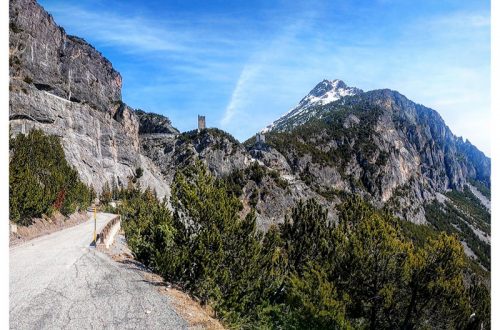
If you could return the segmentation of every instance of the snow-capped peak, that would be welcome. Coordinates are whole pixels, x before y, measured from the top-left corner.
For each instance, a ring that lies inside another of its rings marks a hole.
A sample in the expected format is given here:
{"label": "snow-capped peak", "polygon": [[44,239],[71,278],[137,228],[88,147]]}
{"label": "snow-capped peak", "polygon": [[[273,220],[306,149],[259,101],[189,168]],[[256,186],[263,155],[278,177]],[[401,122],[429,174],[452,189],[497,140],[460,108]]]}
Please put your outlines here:
{"label": "snow-capped peak", "polygon": [[327,80],[325,79],[316,85],[297,105],[271,124],[262,130],[263,133],[270,131],[274,129],[290,119],[307,113],[310,108],[314,106],[324,105],[338,100],[345,96],[355,95],[363,92],[362,90],[355,87],[348,87],[343,81],[338,79],[332,80]]}

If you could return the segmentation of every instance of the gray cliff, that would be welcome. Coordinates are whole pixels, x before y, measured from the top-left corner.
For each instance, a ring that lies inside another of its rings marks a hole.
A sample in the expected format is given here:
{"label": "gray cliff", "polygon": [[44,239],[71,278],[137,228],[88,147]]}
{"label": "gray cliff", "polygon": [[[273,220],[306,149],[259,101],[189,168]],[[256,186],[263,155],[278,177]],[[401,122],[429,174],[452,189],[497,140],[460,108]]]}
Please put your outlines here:
{"label": "gray cliff", "polygon": [[140,155],[140,147],[138,134],[139,121],[133,110],[121,102],[121,76],[99,52],[82,39],[67,35],[63,29],[56,25],[52,17],[33,0],[10,0],[10,37],[9,41],[10,85],[9,117],[11,134],[24,133],[33,128],[39,128],[50,134],[60,136],[67,159],[78,171],[83,181],[99,191],[106,181],[110,182],[114,179],[125,185],[137,167],[142,167],[145,173],[140,180],[143,186],[148,185],[156,189],[160,196],[168,194],[168,188],[159,171],[151,161]]}

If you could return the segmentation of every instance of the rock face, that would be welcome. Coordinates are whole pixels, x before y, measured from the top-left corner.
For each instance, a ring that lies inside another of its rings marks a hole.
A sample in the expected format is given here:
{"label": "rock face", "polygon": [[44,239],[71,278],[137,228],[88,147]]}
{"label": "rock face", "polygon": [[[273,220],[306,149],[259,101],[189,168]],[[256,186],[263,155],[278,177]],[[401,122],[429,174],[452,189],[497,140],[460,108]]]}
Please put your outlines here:
{"label": "rock face", "polygon": [[193,163],[197,160],[204,162],[212,173],[218,177],[222,177],[231,173],[232,171],[245,168],[251,163],[251,157],[240,143],[227,133],[217,129],[205,129],[200,132],[192,131],[181,134],[147,134],[141,135],[141,152],[155,163],[161,170],[168,182],[171,182],[175,174],[176,169]]}
{"label": "rock face", "polygon": [[[211,172],[219,178],[227,180],[236,177],[241,190],[239,197],[242,201],[244,206],[244,212],[249,212],[251,205],[256,209],[257,223],[261,229],[266,229],[273,224],[282,222],[285,216],[296,204],[301,199],[315,198],[320,203],[329,208],[331,218],[335,216],[331,204],[322,196],[314,192],[305,184],[294,176],[284,157],[273,148],[256,148],[248,150],[229,134],[217,129],[204,129],[199,132],[195,130],[179,134],[140,134],[141,144],[141,152],[154,162],[161,170],[169,185],[173,180],[176,170],[191,164],[198,160],[204,163]],[[263,173],[262,178],[256,179],[253,174],[256,165]]]}
{"label": "rock face", "polygon": [[67,35],[62,28],[57,26],[50,15],[33,0],[11,0],[10,5],[10,103],[10,129],[12,134],[24,133],[33,128],[39,128],[50,134],[61,136],[67,160],[78,170],[83,181],[100,191],[105,182],[114,180],[125,185],[137,167],[142,167],[145,173],[140,180],[143,186],[149,185],[155,188],[159,195],[167,194],[168,190],[160,173],[154,164],[140,155],[139,130],[139,121],[133,110],[121,102],[121,76],[101,54],[82,39]]}
{"label": "rock face", "polygon": [[88,104],[92,107],[114,115],[115,106],[121,99],[121,90],[122,80],[120,74],[114,70],[111,63],[89,44],[80,38],[67,35],[63,29],[56,25],[52,17],[33,0],[10,0],[10,62],[11,78],[23,80],[43,90],[71,101]]}
{"label": "rock face", "polygon": [[346,193],[362,195],[379,207],[386,206],[401,217],[419,223],[425,223],[424,204],[435,198],[437,192],[445,192],[452,189],[461,191],[469,180],[478,180],[490,187],[490,159],[472,145],[453,135],[437,112],[409,100],[397,92],[385,89],[366,92],[358,92],[354,95],[343,97],[336,101],[314,108],[314,114],[296,128],[294,117],[288,119],[292,124],[283,122],[279,128],[271,130],[267,135],[267,141],[283,155],[290,166],[293,174],[297,175],[315,191],[325,196],[337,195]]}
{"label": "rock face", "polygon": [[161,115],[153,113],[148,113],[138,109],[135,112],[139,120],[139,134],[178,134],[179,132],[174,126],[173,128],[171,121],[167,118]]}

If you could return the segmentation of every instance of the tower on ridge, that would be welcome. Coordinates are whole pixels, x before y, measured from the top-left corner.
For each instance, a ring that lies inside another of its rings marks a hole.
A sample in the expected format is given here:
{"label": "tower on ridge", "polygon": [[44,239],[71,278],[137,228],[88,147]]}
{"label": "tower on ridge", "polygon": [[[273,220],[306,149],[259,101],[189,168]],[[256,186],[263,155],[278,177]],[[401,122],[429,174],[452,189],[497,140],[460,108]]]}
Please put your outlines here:
{"label": "tower on ridge", "polygon": [[202,129],[206,129],[206,125],[205,116],[202,116],[198,115],[198,131],[199,133]]}
{"label": "tower on ridge", "polygon": [[259,144],[265,144],[265,137],[264,133],[257,133],[256,136],[256,143]]}

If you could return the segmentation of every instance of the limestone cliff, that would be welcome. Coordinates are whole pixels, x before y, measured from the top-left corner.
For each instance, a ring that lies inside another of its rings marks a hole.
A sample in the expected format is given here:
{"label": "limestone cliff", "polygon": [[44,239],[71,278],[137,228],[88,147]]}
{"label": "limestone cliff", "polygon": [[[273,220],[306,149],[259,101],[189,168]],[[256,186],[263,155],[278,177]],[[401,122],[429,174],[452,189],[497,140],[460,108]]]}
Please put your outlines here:
{"label": "limestone cliff", "polygon": [[80,38],[67,35],[61,27],[57,26],[52,17],[33,0],[10,0],[10,32],[9,45],[10,87],[9,115],[11,134],[17,134],[37,127],[48,133],[60,136],[67,159],[78,171],[83,181],[99,191],[105,182],[113,179],[124,184],[139,166],[143,168],[142,184],[154,187],[161,196],[167,194],[168,190],[156,166],[140,155],[139,136],[139,121],[133,110],[121,102],[121,76],[107,59],[92,46]]}

